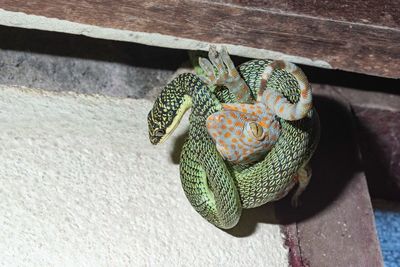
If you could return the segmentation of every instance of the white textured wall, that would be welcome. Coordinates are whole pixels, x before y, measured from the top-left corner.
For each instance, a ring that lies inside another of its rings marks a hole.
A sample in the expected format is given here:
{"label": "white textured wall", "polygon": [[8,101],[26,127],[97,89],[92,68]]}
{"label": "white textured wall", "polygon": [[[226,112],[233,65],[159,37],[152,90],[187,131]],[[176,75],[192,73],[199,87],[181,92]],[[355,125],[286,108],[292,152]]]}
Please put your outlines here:
{"label": "white textured wall", "polygon": [[37,266],[72,265],[110,266],[134,265],[160,266],[173,265],[210,266],[218,264],[228,266],[287,266],[287,255],[278,226],[260,223],[250,236],[239,238],[222,231],[207,223],[191,208],[182,191],[179,180],[178,166],[172,162],[171,156],[174,140],[157,147],[151,146],[148,141],[146,116],[152,104],[146,100],[121,99],[71,94],[58,94],[25,89],[0,87],[0,266],[33,265]]}

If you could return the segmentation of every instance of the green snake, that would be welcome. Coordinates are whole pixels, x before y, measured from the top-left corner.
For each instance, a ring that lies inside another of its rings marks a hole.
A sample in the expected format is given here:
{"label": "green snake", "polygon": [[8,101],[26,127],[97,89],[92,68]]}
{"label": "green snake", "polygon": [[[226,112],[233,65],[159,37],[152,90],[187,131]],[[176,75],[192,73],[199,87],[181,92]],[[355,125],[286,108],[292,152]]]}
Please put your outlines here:
{"label": "green snake", "polygon": [[[210,115],[207,120],[207,129],[213,140],[216,145],[217,149],[224,159],[234,163],[246,164],[257,161],[265,156],[278,139],[280,131],[280,124],[276,119],[277,117],[288,120],[298,120],[304,118],[312,107],[312,100],[311,87],[303,72],[294,64],[284,61],[273,61],[263,74],[257,98],[255,104],[240,103],[226,104],[222,104],[223,110]],[[277,91],[264,90],[270,77],[275,69],[282,69],[293,75],[297,80],[300,91],[300,98],[298,102],[294,104],[291,103]],[[232,66],[233,63],[225,51],[221,56],[214,57],[210,56],[214,61],[218,74],[226,72],[224,66]],[[226,79],[219,79],[219,84],[225,85],[232,92],[232,87],[228,80],[234,75],[228,76]],[[220,59],[224,64],[219,63],[216,59]],[[211,77],[216,76],[211,73]],[[251,92],[246,93],[251,95]]]}
{"label": "green snake", "polygon": [[[181,153],[180,168],[181,183],[187,197],[194,209],[203,217],[211,223],[220,228],[227,229],[234,227],[238,222],[241,215],[242,208],[253,208],[281,198],[292,188],[295,182],[293,178],[307,165],[318,143],[319,137],[319,119],[315,109],[310,110],[305,118],[297,121],[287,121],[279,118],[281,126],[281,134],[276,144],[263,160],[252,165],[246,166],[235,165],[223,160],[207,131],[206,122],[209,116],[221,110],[221,103],[231,103],[237,101],[234,95],[226,89],[212,91],[196,74],[186,73],[180,75],[168,83],[156,100],[152,109],[148,115],[149,138],[152,144],[157,144],[165,141],[179,124],[182,117],[187,110],[191,108],[189,132]],[[278,69],[274,71],[268,81],[268,89],[274,90],[283,94],[292,104],[299,100],[299,88],[295,78],[287,72]],[[239,65],[239,73],[250,89],[253,95],[257,95],[262,73],[271,61],[267,60],[253,60]]]}

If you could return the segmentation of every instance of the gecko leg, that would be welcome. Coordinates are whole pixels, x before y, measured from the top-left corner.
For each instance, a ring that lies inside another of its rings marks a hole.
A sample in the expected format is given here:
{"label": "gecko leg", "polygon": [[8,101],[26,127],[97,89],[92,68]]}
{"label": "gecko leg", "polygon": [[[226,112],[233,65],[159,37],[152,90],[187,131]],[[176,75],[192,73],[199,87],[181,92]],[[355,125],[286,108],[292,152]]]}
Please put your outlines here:
{"label": "gecko leg", "polygon": [[221,51],[217,52],[216,47],[214,46],[210,46],[209,55],[209,60],[203,58],[199,58],[199,65],[203,70],[205,74],[201,78],[204,82],[210,85],[214,85],[225,86],[235,95],[239,103],[252,103],[254,99],[249,88],[238,72],[228,53],[226,48],[222,47]]}
{"label": "gecko leg", "polygon": [[296,180],[297,178],[298,186],[291,200],[291,205],[294,207],[298,207],[300,204],[299,198],[300,196],[304,191],[308,185],[309,184],[312,173],[311,167],[310,167],[308,163],[299,169],[299,170],[296,176],[295,177]]}

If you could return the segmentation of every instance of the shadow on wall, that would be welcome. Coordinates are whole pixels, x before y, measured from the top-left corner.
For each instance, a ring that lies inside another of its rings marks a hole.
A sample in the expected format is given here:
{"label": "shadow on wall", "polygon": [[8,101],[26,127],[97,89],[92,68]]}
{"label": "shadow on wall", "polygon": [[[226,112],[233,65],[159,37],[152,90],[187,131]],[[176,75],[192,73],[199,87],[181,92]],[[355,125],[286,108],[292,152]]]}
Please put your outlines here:
{"label": "shadow on wall", "polygon": [[[77,35],[0,26],[0,34],[1,38],[0,47],[0,84],[26,86],[40,89],[60,91],[74,91],[79,93],[100,94],[122,97],[143,98],[154,99],[161,89],[169,79],[171,74],[188,58],[185,50],[163,48],[124,42],[98,39]],[[399,80],[393,79],[387,79],[342,71],[323,69],[307,66],[301,66],[310,81],[315,83],[335,85],[373,91],[385,91],[398,94]],[[232,56],[237,65],[250,59]]]}
{"label": "shadow on wall", "polygon": [[[187,129],[186,131],[182,133],[174,140],[173,149],[173,150],[170,156],[173,163],[175,164],[179,164],[180,160],[180,157],[183,146],[188,136],[189,131]],[[190,111],[191,110],[187,111],[190,112]]]}
{"label": "shadow on wall", "polygon": [[[315,96],[314,99],[316,107],[319,113],[321,122],[321,139],[316,152],[312,160],[313,175],[309,186],[301,198],[302,205],[298,208],[292,208],[290,204],[291,193],[284,199],[273,204],[267,204],[257,208],[244,210],[240,221],[237,226],[225,232],[237,237],[245,237],[251,235],[256,229],[258,223],[279,224],[289,224],[302,221],[314,216],[326,209],[335,199],[339,198],[342,191],[353,176],[361,169],[358,154],[357,144],[354,138],[354,127],[352,121],[352,115],[348,107],[337,101],[327,97]],[[183,133],[177,140],[174,145],[174,150],[171,157],[175,164],[179,164],[179,156],[187,133]],[[275,215],[273,211],[275,208]]]}
{"label": "shadow on wall", "polygon": [[105,40],[60,33],[4,27],[0,27],[0,34],[1,38],[0,47],[0,84],[23,86],[45,90],[56,91],[71,91],[87,94],[98,94],[118,97],[141,98],[154,99],[154,97],[167,82],[175,71],[184,61],[188,59],[186,51],[162,48],[123,42]]}
{"label": "shadow on wall", "polygon": [[26,29],[0,26],[0,37],[1,35],[0,49],[8,50],[21,51],[40,54],[93,60],[131,65],[139,67],[144,67],[158,69],[164,69],[174,71],[178,68],[182,61],[187,60],[187,54],[185,50],[169,49],[126,42],[106,40],[93,38],[80,35]]}
{"label": "shadow on wall", "polygon": [[319,68],[309,66],[301,65],[301,68],[304,72],[309,80],[314,84],[320,84],[329,85],[337,87],[350,88],[362,91],[369,91],[387,93],[399,95],[400,93],[398,89],[400,85],[400,79],[392,79],[380,77],[357,73],[343,71],[341,70],[335,70]]}
{"label": "shadow on wall", "polygon": [[361,166],[357,141],[354,134],[354,130],[353,116],[349,107],[339,101],[323,96],[315,96],[315,105],[320,115],[321,127],[321,140],[312,161],[313,176],[309,185],[302,198],[302,206],[298,209],[294,209],[290,207],[289,198],[277,203],[276,208],[279,220],[283,224],[289,224],[295,222],[302,221],[317,214],[325,209],[334,201],[339,198],[347,183],[353,178],[355,174],[361,171]]}
{"label": "shadow on wall", "polygon": [[362,153],[363,165],[367,178],[368,185],[372,197],[385,199],[389,200],[400,201],[400,141],[398,137],[400,132],[400,114],[399,110],[385,110],[355,106],[354,105],[353,109],[357,119],[357,133],[359,138],[360,148]]}

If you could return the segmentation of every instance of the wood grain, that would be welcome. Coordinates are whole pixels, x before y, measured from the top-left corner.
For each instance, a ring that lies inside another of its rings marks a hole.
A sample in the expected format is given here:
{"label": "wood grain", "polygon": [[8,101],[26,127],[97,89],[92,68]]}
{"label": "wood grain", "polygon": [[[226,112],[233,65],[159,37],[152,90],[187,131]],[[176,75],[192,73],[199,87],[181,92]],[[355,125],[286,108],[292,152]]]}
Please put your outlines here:
{"label": "wood grain", "polygon": [[400,24],[400,6],[398,1],[369,0],[365,1],[355,0],[337,0],[333,1],[325,0],[313,0],[291,1],[283,0],[279,1],[275,0],[213,0],[222,3],[232,4],[247,8],[253,8],[282,13],[313,17],[322,19],[326,19],[371,25],[372,26],[380,26],[398,28]]}
{"label": "wood grain", "polygon": [[157,0],[151,1],[111,0],[34,0],[28,1],[0,0],[0,8],[8,10],[104,27],[140,32],[157,33],[213,43],[225,43],[275,51],[290,55],[326,61],[334,68],[386,77],[400,78],[400,31],[398,14],[400,3],[396,1],[386,1],[371,0],[362,2],[353,0],[327,1],[308,0],[304,1],[242,1],[238,0],[226,1],[195,1],[191,0],[175,1]]}

